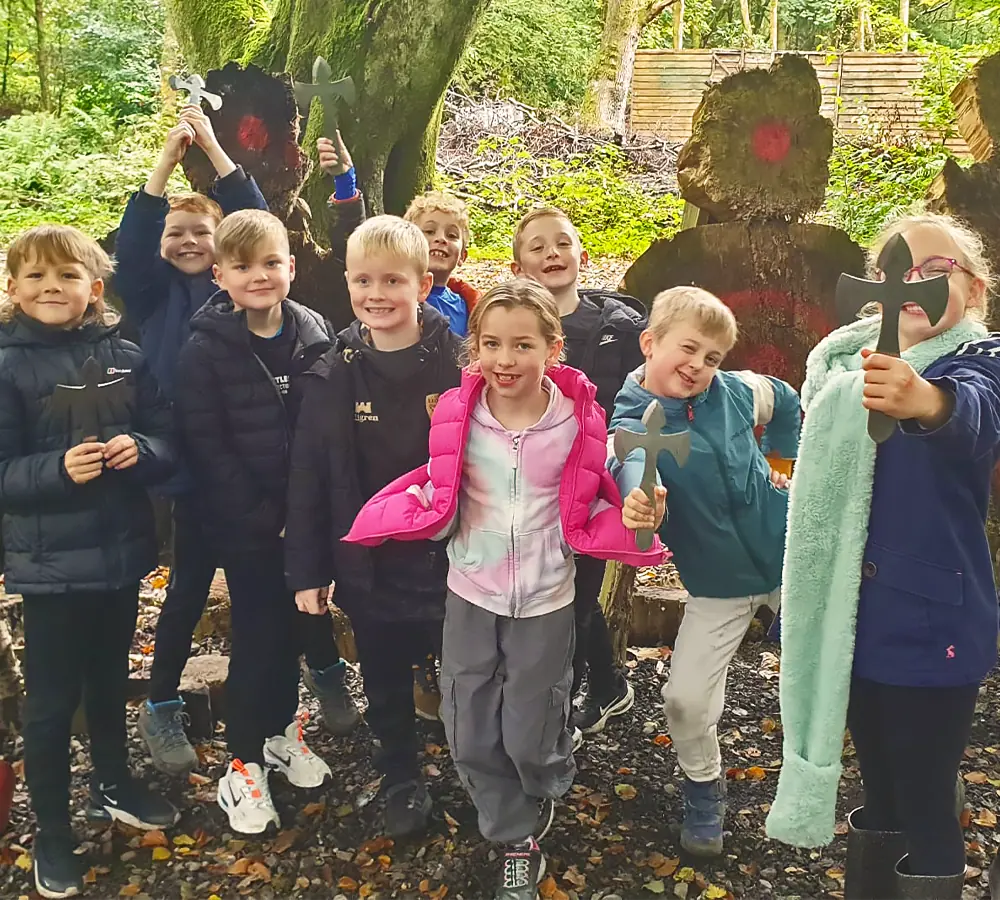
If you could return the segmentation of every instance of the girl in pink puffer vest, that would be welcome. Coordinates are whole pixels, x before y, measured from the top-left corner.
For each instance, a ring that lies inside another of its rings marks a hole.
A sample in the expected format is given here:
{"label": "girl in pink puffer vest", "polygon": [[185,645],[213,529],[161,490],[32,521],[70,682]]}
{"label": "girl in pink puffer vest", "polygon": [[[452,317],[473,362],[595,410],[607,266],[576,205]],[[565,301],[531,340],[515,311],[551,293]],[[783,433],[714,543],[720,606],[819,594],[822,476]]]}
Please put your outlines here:
{"label": "girl in pink puffer vest", "polygon": [[551,819],[554,800],[569,790],[575,771],[568,722],[574,638],[574,552],[641,565],[656,565],[665,555],[658,541],[648,553],[636,549],[634,530],[658,525],[639,491],[622,502],[617,485],[605,467],[607,438],[604,413],[595,401],[595,388],[580,371],[558,365],[563,343],[558,309],[549,291],[533,282],[518,279],[493,289],[478,304],[470,318],[470,365],[460,387],[441,396],[430,425],[430,464],[394,481],[367,502],[344,540],[374,545],[387,539],[410,540],[450,537],[448,587],[441,667],[442,716],[456,767],[477,808],[481,833],[486,839],[506,844],[497,899],[532,898],[545,864],[537,843]]}

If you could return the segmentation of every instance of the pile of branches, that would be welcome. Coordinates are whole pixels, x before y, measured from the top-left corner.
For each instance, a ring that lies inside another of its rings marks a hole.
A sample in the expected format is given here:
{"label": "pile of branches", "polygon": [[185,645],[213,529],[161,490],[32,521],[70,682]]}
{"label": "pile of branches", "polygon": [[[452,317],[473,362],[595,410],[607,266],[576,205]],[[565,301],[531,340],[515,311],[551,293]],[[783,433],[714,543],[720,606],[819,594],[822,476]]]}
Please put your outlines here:
{"label": "pile of branches", "polygon": [[473,184],[485,175],[492,174],[510,164],[510,141],[515,138],[518,148],[543,169],[548,161],[557,160],[569,165],[605,148],[613,147],[627,159],[628,178],[649,194],[655,196],[677,192],[676,165],[681,145],[646,136],[629,136],[623,140],[608,133],[571,124],[554,113],[536,109],[515,100],[472,99],[451,88],[446,96],[444,121],[440,132],[437,160],[438,168],[462,182]]}

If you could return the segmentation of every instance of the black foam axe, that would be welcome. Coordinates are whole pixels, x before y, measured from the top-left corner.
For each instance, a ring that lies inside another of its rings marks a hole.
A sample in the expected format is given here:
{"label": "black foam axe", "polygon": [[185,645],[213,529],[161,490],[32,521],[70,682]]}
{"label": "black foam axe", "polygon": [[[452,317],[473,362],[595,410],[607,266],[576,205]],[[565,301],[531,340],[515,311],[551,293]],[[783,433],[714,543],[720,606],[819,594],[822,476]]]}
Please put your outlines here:
{"label": "black foam axe", "polygon": [[[908,282],[903,279],[914,266],[911,250],[904,237],[898,234],[888,241],[878,257],[877,266],[884,275],[884,281],[871,281],[843,273],[839,278],[836,290],[836,303],[842,321],[849,324],[862,308],[871,303],[878,303],[881,307],[881,325],[876,352],[895,357],[900,357],[899,334],[899,321],[903,306],[911,303],[920,306],[927,315],[932,325],[937,325],[948,306],[949,291],[948,278],[944,274],[928,279]],[[873,441],[880,444],[891,437],[896,428],[896,419],[878,410],[869,410],[868,432]]]}

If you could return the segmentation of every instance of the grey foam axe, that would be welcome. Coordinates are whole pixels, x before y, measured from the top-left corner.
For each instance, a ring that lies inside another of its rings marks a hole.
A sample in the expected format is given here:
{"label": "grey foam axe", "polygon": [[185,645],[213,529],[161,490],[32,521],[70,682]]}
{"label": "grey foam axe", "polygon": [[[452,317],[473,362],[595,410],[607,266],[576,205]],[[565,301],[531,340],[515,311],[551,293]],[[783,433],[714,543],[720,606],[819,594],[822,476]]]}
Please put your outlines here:
{"label": "grey foam axe", "polygon": [[186,91],[189,96],[189,105],[200,106],[203,99],[216,112],[222,107],[222,97],[205,89],[205,81],[200,75],[194,74],[181,78],[175,75],[171,75],[168,82],[170,87],[176,91]]}
{"label": "grey foam axe", "polygon": [[[644,433],[621,427],[616,428],[614,435],[614,452],[618,461],[624,463],[629,453],[641,449],[644,453],[644,467],[640,488],[655,507],[655,494],[657,463],[659,454],[665,451],[671,454],[679,466],[685,466],[690,452],[690,432],[686,430],[664,435],[661,430],[666,426],[665,414],[659,401],[654,400],[646,407],[641,420],[646,429]],[[636,534],[636,545],[641,550],[648,550],[652,546],[654,533],[652,529],[641,529]]]}
{"label": "grey foam axe", "polygon": [[356,91],[353,79],[349,76],[332,82],[332,70],[324,57],[317,57],[312,70],[313,84],[295,82],[294,87],[294,96],[301,113],[306,114],[313,99],[318,98],[322,103],[324,115],[324,136],[335,141],[339,115],[338,98],[343,100],[349,107],[356,103]]}
{"label": "grey foam axe", "polygon": [[[899,322],[902,309],[907,304],[917,304],[925,311],[932,325],[936,325],[944,314],[948,304],[949,288],[947,276],[941,275],[930,279],[907,282],[903,280],[914,264],[911,251],[903,235],[896,235],[888,241],[878,257],[877,266],[884,275],[884,281],[871,281],[843,273],[839,278],[836,291],[836,303],[842,322],[851,322],[863,307],[874,302],[880,304],[882,312],[881,325],[876,351],[883,354],[900,357]],[[869,410],[868,433],[875,443],[885,442],[896,430],[896,419],[880,411]]]}

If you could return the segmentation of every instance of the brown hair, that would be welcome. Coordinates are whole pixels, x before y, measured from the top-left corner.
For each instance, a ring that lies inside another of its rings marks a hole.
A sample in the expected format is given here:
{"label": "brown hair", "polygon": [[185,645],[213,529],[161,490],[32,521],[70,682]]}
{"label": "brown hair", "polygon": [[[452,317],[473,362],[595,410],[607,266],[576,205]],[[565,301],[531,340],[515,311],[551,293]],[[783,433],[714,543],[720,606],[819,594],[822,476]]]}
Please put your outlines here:
{"label": "brown hair", "polygon": [[[112,260],[96,241],[72,226],[52,224],[43,224],[32,228],[19,235],[10,246],[6,261],[6,267],[11,278],[16,279],[22,267],[35,262],[56,266],[71,263],[81,264],[94,281],[107,279],[115,269]],[[81,324],[115,322],[119,316],[107,307],[102,294],[95,302],[88,305]],[[0,302],[0,322],[10,322],[18,310],[18,305],[6,296]]]}
{"label": "brown hair", "polygon": [[223,211],[217,202],[201,193],[193,192],[186,192],[172,195],[168,199],[169,212],[184,212],[211,217],[218,226],[223,220]]}
{"label": "brown hair", "polygon": [[[548,346],[564,337],[557,303],[547,288],[528,278],[516,278],[493,287],[477,302],[470,316],[468,325],[467,352],[469,360],[475,362],[478,358],[478,349],[484,317],[494,308],[510,310],[521,308],[529,310],[534,313],[538,320],[540,333]],[[564,356],[564,351],[560,355],[560,361]]]}
{"label": "brown hair", "polygon": [[285,225],[272,213],[257,209],[245,209],[233,213],[223,219],[214,236],[216,263],[224,260],[249,261],[256,257],[262,248],[276,244],[287,252],[289,248],[288,234]]}
{"label": "brown hair", "polygon": [[658,293],[654,299],[647,327],[658,341],[681,321],[691,321],[699,332],[726,343],[731,350],[738,338],[738,327],[734,314],[724,302],[706,290],[692,286],[678,286]]}
{"label": "brown hair", "polygon": [[[984,322],[989,316],[990,294],[996,286],[996,281],[990,267],[983,240],[979,233],[952,216],[928,213],[901,216],[889,223],[877,236],[870,247],[868,265],[870,274],[874,275],[877,268],[877,260],[882,250],[891,238],[914,228],[925,226],[938,228],[949,236],[957,246],[962,257],[961,263],[975,278],[983,282],[985,289],[981,306],[967,308],[967,317]],[[868,305],[860,311],[862,316],[878,314],[878,305]]]}
{"label": "brown hair", "polygon": [[421,230],[413,223],[392,215],[379,215],[367,220],[351,234],[347,242],[347,250],[355,249],[365,256],[380,254],[387,254],[412,264],[417,271],[419,277],[426,275],[429,269],[429,249],[427,241]]}
{"label": "brown hair", "polygon": [[553,207],[540,207],[529,211],[523,216],[515,227],[512,243],[513,260],[520,264],[520,252],[519,245],[524,232],[531,223],[543,218],[556,218],[564,220],[570,226],[570,231],[579,245],[581,243],[578,231],[567,214],[559,208]]}
{"label": "brown hair", "polygon": [[463,250],[467,249],[471,241],[471,234],[468,207],[461,199],[452,194],[440,191],[429,191],[416,197],[410,204],[403,217],[406,221],[416,223],[419,217],[426,214],[436,212],[452,216],[456,219],[462,234]]}

